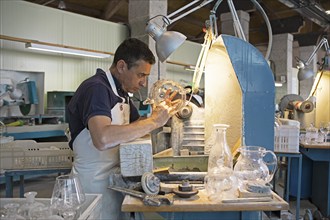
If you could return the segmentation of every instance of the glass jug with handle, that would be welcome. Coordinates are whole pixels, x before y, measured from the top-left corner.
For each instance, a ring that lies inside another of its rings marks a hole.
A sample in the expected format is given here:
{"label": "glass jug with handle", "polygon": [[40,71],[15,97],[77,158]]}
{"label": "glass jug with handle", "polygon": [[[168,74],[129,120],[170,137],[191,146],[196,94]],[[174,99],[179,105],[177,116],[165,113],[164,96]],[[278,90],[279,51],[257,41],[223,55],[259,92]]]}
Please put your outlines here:
{"label": "glass jug with handle", "polygon": [[[252,182],[257,182],[264,185],[272,180],[272,179],[277,167],[277,157],[273,152],[262,147],[256,146],[244,146],[239,149],[240,154],[241,154],[236,163],[234,167],[234,173],[237,177],[239,182],[240,187],[247,183]],[[269,156],[267,156],[267,162],[265,159],[266,155],[270,155],[271,157],[269,161],[268,160]]]}

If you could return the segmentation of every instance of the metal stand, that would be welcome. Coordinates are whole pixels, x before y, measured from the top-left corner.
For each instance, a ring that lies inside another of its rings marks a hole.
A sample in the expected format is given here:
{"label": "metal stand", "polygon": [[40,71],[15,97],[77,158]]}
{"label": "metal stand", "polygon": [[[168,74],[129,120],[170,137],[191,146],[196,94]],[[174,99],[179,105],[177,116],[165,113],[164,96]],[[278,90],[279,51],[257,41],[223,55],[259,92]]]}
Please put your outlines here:
{"label": "metal stand", "polygon": [[71,170],[71,168],[50,168],[48,169],[44,169],[16,170],[6,170],[4,174],[5,178],[6,190],[6,198],[12,198],[13,196],[13,187],[14,177],[19,177],[20,181],[19,180],[20,184],[19,197],[23,198],[24,196],[24,176],[28,175],[31,176],[44,175],[54,173],[69,173]]}
{"label": "metal stand", "polygon": [[[296,220],[299,220],[300,210],[300,204],[301,190],[301,186],[302,166],[302,155],[301,153],[281,152],[275,152],[278,158],[285,157],[287,158],[288,162],[286,175],[285,180],[285,184],[283,197],[289,204],[289,198],[290,192],[289,194],[290,186],[290,181],[291,163],[291,159],[293,158],[298,159],[298,170],[297,189],[297,194],[296,213]],[[274,178],[273,184],[274,188],[273,190],[275,191],[275,180]]]}

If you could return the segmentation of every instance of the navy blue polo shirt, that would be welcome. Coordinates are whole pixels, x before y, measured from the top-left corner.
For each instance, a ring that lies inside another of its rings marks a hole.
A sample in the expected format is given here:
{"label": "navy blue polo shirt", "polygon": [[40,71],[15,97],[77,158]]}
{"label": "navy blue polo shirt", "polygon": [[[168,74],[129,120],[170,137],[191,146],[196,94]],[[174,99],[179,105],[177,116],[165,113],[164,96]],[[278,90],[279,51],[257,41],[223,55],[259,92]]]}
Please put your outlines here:
{"label": "navy blue polo shirt", "polygon": [[[114,93],[109,82],[105,72],[101,69],[97,69],[96,74],[82,82],[71,99],[67,107],[68,119],[69,123],[69,127],[71,134],[71,139],[69,145],[72,149],[73,142],[75,139],[84,128],[88,128],[88,120],[92,117],[98,115],[107,116],[112,118],[111,109],[118,103],[122,103],[123,100]],[[140,116],[137,109],[134,105],[132,101],[128,99],[128,94],[122,90],[122,88],[118,80],[113,76],[117,90],[119,96],[123,97],[130,106],[130,123],[139,119]]]}

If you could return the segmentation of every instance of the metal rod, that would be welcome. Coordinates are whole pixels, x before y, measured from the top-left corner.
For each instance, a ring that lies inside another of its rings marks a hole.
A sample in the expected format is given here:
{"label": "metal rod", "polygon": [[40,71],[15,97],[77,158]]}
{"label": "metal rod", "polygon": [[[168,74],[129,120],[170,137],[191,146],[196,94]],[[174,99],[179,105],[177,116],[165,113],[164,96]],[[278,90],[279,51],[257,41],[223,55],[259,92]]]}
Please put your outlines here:
{"label": "metal rod", "polygon": [[[201,8],[207,4],[211,3],[211,2],[215,0],[204,0],[201,4],[190,10],[175,18],[171,20],[170,17],[171,17],[176,14],[177,14],[177,11],[174,12],[168,16],[167,16],[171,23],[172,23],[193,12]],[[196,1],[195,1],[183,7],[183,8],[187,8],[187,6],[192,4],[192,3],[196,3]],[[180,8],[179,10],[182,11],[182,8]]]}
{"label": "metal rod", "polygon": [[312,60],[319,49],[324,45],[325,45],[327,51],[329,49],[329,45],[327,39],[325,38],[323,38],[316,47],[308,59],[305,63],[306,66],[308,66]]}
{"label": "metal rod", "polygon": [[242,40],[246,41],[246,38],[241,25],[237,14],[236,11],[235,7],[232,0],[226,0],[228,1],[228,5],[230,10],[233,17],[234,27],[237,32],[239,38],[244,39]]}

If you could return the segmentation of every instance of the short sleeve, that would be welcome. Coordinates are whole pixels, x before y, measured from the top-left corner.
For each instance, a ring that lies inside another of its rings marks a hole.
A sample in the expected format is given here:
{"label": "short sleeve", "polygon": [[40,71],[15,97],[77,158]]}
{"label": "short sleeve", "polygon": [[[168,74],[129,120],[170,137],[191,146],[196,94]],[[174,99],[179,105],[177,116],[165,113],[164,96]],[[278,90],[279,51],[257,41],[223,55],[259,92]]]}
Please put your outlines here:
{"label": "short sleeve", "polygon": [[90,87],[86,90],[84,99],[80,99],[83,101],[83,110],[82,115],[84,125],[87,127],[88,121],[91,117],[98,115],[102,115],[107,116],[111,118],[112,117],[111,112],[111,110],[116,103],[116,99],[117,97],[110,93],[109,89],[104,86],[100,85],[101,86],[92,86]]}

